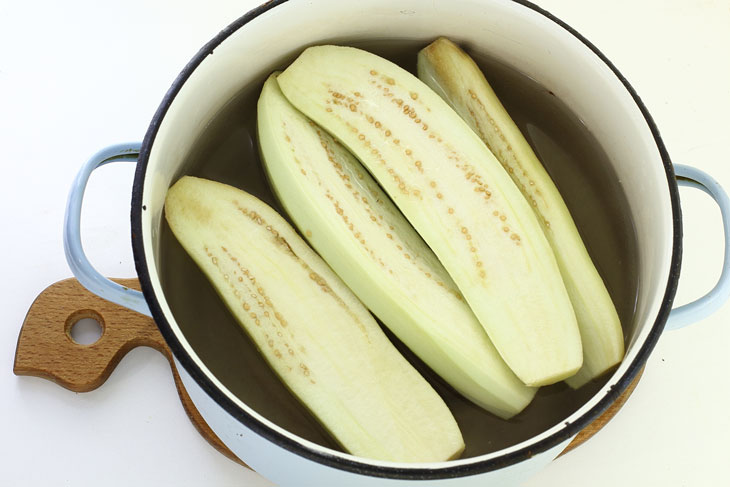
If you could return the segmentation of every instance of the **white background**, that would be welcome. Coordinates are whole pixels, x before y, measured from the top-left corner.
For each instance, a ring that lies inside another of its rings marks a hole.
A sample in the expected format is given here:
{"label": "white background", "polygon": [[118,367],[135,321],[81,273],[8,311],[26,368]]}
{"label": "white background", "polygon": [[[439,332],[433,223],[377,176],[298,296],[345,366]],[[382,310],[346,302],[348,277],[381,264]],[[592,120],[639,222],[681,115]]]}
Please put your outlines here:
{"label": "white background", "polygon": [[[56,1],[16,2],[1,0],[0,9],[0,159],[3,188],[0,192],[0,250],[3,282],[0,292],[0,308],[5,313],[0,325],[0,486],[69,485],[73,486],[158,485],[264,486],[271,484],[220,455],[198,436],[179,403],[166,360],[157,352],[144,348],[131,351],[101,389],[78,395],[41,379],[13,376],[12,365],[17,336],[25,314],[34,297],[49,284],[70,276],[63,254],[61,234],[65,197],[77,169],[90,155],[109,144],[142,139],[154,111],[176,74],[204,43],[258,1]],[[584,446],[557,461],[530,481],[527,486],[718,486],[730,483],[730,377],[730,305],[691,328],[663,335],[634,394],[616,418]],[[633,84],[655,118],[673,161],[705,169],[730,190],[730,0],[620,0],[605,3],[574,0],[539,0],[539,4],[567,22],[596,44]],[[128,221],[132,164],[104,168],[92,177],[83,217],[83,235],[90,257],[105,276],[134,277]],[[682,189],[686,248],[678,301],[685,302],[709,289],[718,277],[723,246],[719,214],[707,196]]]}

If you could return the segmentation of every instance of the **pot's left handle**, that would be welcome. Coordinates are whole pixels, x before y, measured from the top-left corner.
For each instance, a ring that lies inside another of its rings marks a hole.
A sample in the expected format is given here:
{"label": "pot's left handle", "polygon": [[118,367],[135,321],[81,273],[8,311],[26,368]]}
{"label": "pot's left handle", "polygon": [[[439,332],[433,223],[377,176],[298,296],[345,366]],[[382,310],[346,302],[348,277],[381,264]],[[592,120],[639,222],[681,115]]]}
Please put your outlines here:
{"label": "pot's left handle", "polygon": [[134,142],[110,146],[100,151],[93,156],[84,164],[73,182],[67,203],[64,226],[64,248],[67,261],[74,275],[83,286],[93,293],[111,302],[138,312],[147,316],[151,316],[148,305],[141,292],[114,282],[105,277],[96,270],[85,255],[81,241],[80,226],[81,209],[84,194],[89,177],[94,170],[103,165],[114,162],[127,161],[137,162],[142,143]]}

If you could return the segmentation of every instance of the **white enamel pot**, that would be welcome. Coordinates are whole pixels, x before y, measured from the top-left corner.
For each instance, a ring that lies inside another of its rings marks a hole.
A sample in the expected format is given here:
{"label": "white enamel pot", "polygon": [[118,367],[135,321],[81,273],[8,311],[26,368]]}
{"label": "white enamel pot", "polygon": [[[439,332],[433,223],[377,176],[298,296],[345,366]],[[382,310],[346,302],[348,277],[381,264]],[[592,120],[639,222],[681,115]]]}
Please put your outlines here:
{"label": "white enamel pot", "polygon": [[[69,198],[65,232],[66,253],[72,270],[83,285],[104,298],[153,317],[174,354],[182,380],[201,415],[232,452],[265,477],[282,486],[356,486],[424,484],[471,486],[513,486],[553,460],[578,432],[605,410],[625,389],[640,370],[664,328],[681,326],[708,316],[728,298],[730,248],[726,241],[725,266],[717,286],[706,296],[689,305],[671,310],[680,271],[682,232],[677,182],[705,190],[721,207],[727,242],[730,206],[726,195],[713,179],[696,169],[672,165],[653,121],[636,93],[611,63],[586,39],[550,14],[523,0],[373,0],[355,3],[335,0],[270,1],[240,18],[202,48],[181,73],[164,98],[151,123],[142,144],[125,144],[104,150],[92,158],[80,171]],[[238,398],[214,375],[185,336],[171,310],[160,279],[160,239],[165,191],[183,172],[182,162],[201,133],[240,90],[258,83],[308,45],[372,40],[409,41],[424,45],[442,34],[534,79],[560,99],[585,124],[603,147],[628,204],[628,217],[635,225],[638,285],[632,321],[627,327],[626,357],[604,386],[570,416],[528,439],[498,451],[450,462],[421,464],[390,463],[359,458],[310,442],[274,424]],[[118,286],[97,273],[86,259],[80,244],[79,220],[82,196],[90,173],[101,164],[123,160],[138,161],[132,197],[131,216],[133,251],[143,294]]]}

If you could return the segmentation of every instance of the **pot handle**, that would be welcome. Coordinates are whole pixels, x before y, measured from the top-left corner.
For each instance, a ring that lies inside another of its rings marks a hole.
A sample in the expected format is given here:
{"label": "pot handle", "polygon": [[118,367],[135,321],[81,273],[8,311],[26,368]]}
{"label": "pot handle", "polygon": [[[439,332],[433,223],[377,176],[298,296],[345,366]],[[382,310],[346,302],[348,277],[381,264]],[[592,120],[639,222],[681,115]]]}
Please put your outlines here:
{"label": "pot handle", "polygon": [[678,307],[672,310],[666,325],[664,329],[671,330],[678,329],[708,317],[720,308],[730,297],[730,199],[721,186],[708,174],[694,167],[683,165],[674,165],[678,185],[700,189],[712,197],[720,209],[723,223],[725,244],[723,266],[720,278],[712,290],[702,297],[690,303]]}
{"label": "pot handle", "polygon": [[86,186],[91,173],[100,166],[113,162],[126,161],[137,161],[142,143],[135,142],[110,146],[100,151],[93,156],[84,164],[73,182],[67,202],[64,225],[64,248],[67,261],[74,275],[83,286],[91,292],[106,300],[146,315],[151,316],[146,300],[141,292],[116,283],[101,275],[92,265],[85,254],[81,243],[80,226],[81,207]]}

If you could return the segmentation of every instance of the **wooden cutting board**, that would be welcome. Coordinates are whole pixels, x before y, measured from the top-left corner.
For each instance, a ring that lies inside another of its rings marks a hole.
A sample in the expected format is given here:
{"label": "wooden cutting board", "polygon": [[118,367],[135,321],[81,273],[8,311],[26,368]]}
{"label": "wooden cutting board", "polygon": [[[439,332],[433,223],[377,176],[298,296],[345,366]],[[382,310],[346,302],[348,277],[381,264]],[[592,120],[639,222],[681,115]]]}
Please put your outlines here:
{"label": "wooden cutting board", "polygon": [[[181,401],[188,416],[199,432],[212,446],[229,458],[244,466],[248,466],[233,454],[210,428],[195,407],[184,388],[174,363],[172,354],[155,323],[151,318],[109,302],[93,294],[81,286],[77,279],[66,279],[49,286],[38,296],[29,309],[21,329],[16,350],[14,369],[15,374],[45,378],[75,392],[87,392],[95,389],[103,384],[126,353],[139,346],[147,346],[159,351],[168,359]],[[640,377],[641,372],[623,394],[600,416],[579,433],[560,455],[564,454],[585,442],[604,426],[621,408],[636,386]],[[81,345],[72,340],[70,332],[73,325],[82,318],[92,318],[101,324],[103,334],[94,344]],[[140,289],[137,279],[113,279],[120,284],[135,289]]]}

